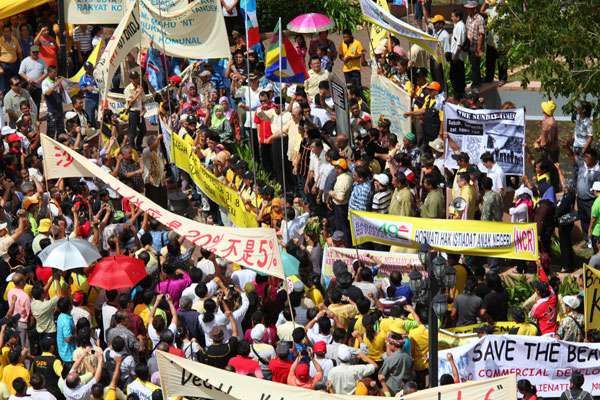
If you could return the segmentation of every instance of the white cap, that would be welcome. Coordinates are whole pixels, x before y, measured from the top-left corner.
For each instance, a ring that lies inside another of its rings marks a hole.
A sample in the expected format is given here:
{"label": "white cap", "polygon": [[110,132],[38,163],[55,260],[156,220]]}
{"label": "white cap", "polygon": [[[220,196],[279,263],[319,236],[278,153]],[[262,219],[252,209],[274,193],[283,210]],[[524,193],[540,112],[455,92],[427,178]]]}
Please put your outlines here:
{"label": "white cap", "polygon": [[265,332],[265,326],[262,324],[257,324],[251,331],[251,337],[253,341],[258,341],[262,342]]}
{"label": "white cap", "polygon": [[5,222],[6,223],[1,223],[0,226],[0,231],[5,230],[3,229],[7,229],[8,224]]}
{"label": "white cap", "polygon": [[293,291],[296,292],[300,292],[300,293],[304,291],[304,286],[303,282],[298,280],[293,283]]}
{"label": "white cap", "polygon": [[338,358],[343,362],[348,362],[351,358],[351,353],[350,348],[346,345],[343,344],[339,346],[338,351]]}
{"label": "white cap", "polygon": [[592,187],[591,190],[592,191],[600,191],[600,181],[595,181],[597,182],[594,182]]}
{"label": "white cap", "polygon": [[72,111],[69,111],[65,113],[65,120],[69,120],[73,118],[77,117],[77,113]]}
{"label": "white cap", "polygon": [[572,296],[567,296],[563,297],[563,301],[565,304],[566,305],[572,309],[577,309],[580,305],[581,301],[580,300],[577,296],[574,296],[570,295]]}
{"label": "white cap", "polygon": [[380,183],[381,185],[385,185],[384,186],[389,184],[389,178],[387,174],[383,173],[379,174],[374,175],[374,179]]}
{"label": "white cap", "polygon": [[17,131],[9,126],[3,126],[1,131],[1,135],[3,136],[12,134],[16,132]]}
{"label": "white cap", "polygon": [[515,195],[518,196],[525,194],[529,195],[532,200],[534,198],[533,193],[529,188],[522,185],[520,188],[515,191]]}

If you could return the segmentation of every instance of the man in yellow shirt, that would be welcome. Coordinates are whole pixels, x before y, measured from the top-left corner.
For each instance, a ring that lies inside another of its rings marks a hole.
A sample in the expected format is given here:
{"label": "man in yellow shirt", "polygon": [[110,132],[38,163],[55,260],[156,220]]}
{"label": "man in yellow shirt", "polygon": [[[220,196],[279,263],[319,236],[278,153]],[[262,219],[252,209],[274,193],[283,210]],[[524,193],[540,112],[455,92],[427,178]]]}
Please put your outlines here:
{"label": "man in yellow shirt", "polygon": [[319,85],[321,81],[329,81],[329,71],[321,68],[321,61],[319,56],[315,55],[310,58],[310,62],[309,64],[311,69],[308,71],[309,77],[305,82],[305,90],[308,96],[309,101],[314,101],[314,97],[319,93]]}
{"label": "man in yellow shirt", "polygon": [[344,62],[343,70],[347,86],[356,86],[360,88],[362,87],[361,78],[361,63],[360,59],[365,51],[363,48],[361,43],[353,37],[352,33],[348,28],[343,31],[343,41],[340,45],[339,52],[339,58]]}
{"label": "man in yellow shirt", "polygon": [[[466,219],[473,220],[475,216],[475,212],[477,209],[477,194],[474,189],[470,182],[470,178],[468,172],[459,172],[457,182],[460,188],[459,197],[463,198],[466,202],[466,210],[462,211],[455,210],[451,205],[450,208],[450,213],[454,215],[454,219]],[[462,218],[464,213],[466,213],[466,218]]]}
{"label": "man in yellow shirt", "polygon": [[341,323],[344,325],[347,330],[351,320],[357,315],[358,311],[356,305],[350,300],[350,304],[342,304],[342,292],[337,288],[332,288],[328,293],[329,299],[331,304],[329,305],[328,309],[336,315]]}
{"label": "man in yellow shirt", "polygon": [[18,76],[19,64],[22,58],[22,51],[18,39],[13,36],[11,25],[6,25],[3,29],[2,37],[0,37],[0,91],[5,94],[10,88],[9,84],[11,77]]}
{"label": "man in yellow shirt", "polygon": [[30,374],[29,372],[20,361],[21,355],[20,349],[15,347],[11,349],[8,353],[9,364],[3,368],[1,380],[9,389],[11,395],[15,395],[16,391],[12,384],[14,380],[18,378],[22,378],[26,382],[27,386],[30,386]]}
{"label": "man in yellow shirt", "polygon": [[[419,389],[425,388],[426,378],[428,372],[429,332],[428,327],[421,323],[419,326],[411,330],[408,335],[411,346],[411,354],[414,361],[414,367],[416,375],[416,379]],[[417,312],[421,321],[428,321],[427,309],[423,307]]]}
{"label": "man in yellow shirt", "polygon": [[512,308],[508,311],[511,314],[516,325],[509,330],[509,334],[525,335],[530,336],[539,336],[539,330],[535,323],[531,321],[527,321],[525,311],[521,308]]}

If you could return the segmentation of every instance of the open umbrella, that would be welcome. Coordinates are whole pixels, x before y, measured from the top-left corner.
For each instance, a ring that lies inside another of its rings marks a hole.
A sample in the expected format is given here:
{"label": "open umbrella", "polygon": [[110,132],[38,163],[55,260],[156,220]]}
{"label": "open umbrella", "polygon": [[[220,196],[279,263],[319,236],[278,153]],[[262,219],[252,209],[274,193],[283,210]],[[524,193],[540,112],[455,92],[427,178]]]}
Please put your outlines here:
{"label": "open umbrella", "polygon": [[122,255],[110,257],[105,257],[97,263],[88,278],[88,282],[90,286],[94,286],[110,290],[122,288],[133,287],[142,279],[147,276],[145,266],[143,261],[139,259]]}
{"label": "open umbrella", "polygon": [[285,252],[281,252],[281,257],[282,259],[285,276],[288,277],[299,274],[300,261],[293,256]]}
{"label": "open umbrella", "polygon": [[328,30],[335,27],[335,23],[331,19],[326,16],[322,14],[316,13],[306,13],[308,14],[303,14],[293,19],[287,26],[288,30],[298,33],[316,33]]}
{"label": "open umbrella", "polygon": [[67,238],[58,240],[54,243],[48,246],[37,255],[42,262],[42,266],[54,268],[64,271],[79,268],[85,268],[102,257],[97,248],[86,240],[78,239],[71,239]]}

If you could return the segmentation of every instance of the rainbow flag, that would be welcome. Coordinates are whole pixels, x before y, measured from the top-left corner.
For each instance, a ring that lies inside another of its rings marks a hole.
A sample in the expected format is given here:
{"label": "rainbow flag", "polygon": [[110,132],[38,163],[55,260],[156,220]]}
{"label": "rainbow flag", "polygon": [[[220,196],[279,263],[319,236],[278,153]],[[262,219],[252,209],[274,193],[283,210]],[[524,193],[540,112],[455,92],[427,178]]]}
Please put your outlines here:
{"label": "rainbow flag", "polygon": [[[266,78],[279,83],[281,72],[281,81],[285,83],[292,83],[303,84],[305,80],[309,77],[303,62],[296,50],[288,38],[281,38],[281,32],[279,22],[272,37],[271,44],[267,50],[265,67],[266,66],[265,74]],[[281,50],[281,67],[279,63],[280,52]],[[280,40],[275,40],[278,34]],[[280,48],[280,43],[282,44],[281,49]]]}
{"label": "rainbow flag", "polygon": [[247,48],[250,49],[260,43],[260,38],[259,31],[256,8],[256,0],[241,0],[240,7],[245,23],[247,35]]}

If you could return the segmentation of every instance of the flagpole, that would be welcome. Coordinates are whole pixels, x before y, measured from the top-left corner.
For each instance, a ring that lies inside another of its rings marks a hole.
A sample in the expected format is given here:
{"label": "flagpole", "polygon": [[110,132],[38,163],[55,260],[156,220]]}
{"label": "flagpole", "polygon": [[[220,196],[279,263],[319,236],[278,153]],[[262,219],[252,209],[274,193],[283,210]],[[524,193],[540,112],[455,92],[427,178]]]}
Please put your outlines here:
{"label": "flagpole", "polygon": [[279,98],[280,114],[280,140],[281,152],[282,182],[283,187],[282,188],[283,192],[282,199],[284,203],[284,218],[286,231],[288,239],[290,239],[289,234],[289,225],[287,219],[287,212],[286,189],[286,178],[285,157],[284,148],[283,125],[283,113],[284,113],[282,92],[283,88],[282,81],[282,53],[283,49],[282,36],[281,17],[279,17],[278,25],[279,27],[279,35],[278,39],[279,43],[279,74],[280,94]]}
{"label": "flagpole", "polygon": [[[162,15],[162,5],[161,0],[159,0],[159,12],[160,22],[162,41],[163,54],[166,62],[166,48],[164,32],[164,23]],[[171,103],[171,98],[169,89],[167,88],[168,101],[169,113],[169,120],[172,116]],[[168,73],[166,63],[163,66],[165,74],[165,86],[168,86]],[[159,126],[159,134],[161,134],[160,129],[160,123]],[[162,65],[162,58],[161,60],[160,59]]]}
{"label": "flagpole", "polygon": [[[247,69],[246,73],[247,77],[248,97],[247,99],[249,111],[247,112],[249,113],[248,117],[252,119],[253,116],[252,111],[251,92],[249,74],[250,76],[250,64],[248,56],[250,48],[249,46],[248,25],[248,17],[247,4],[248,0],[244,0],[244,13],[246,48],[246,53]],[[250,123],[250,127],[248,135],[250,138],[250,143],[252,158],[252,166],[254,178],[254,188],[255,206],[258,212],[259,207],[258,200],[258,196],[256,174],[256,166],[254,150],[254,139],[253,135],[252,128],[253,121],[251,119]]]}

